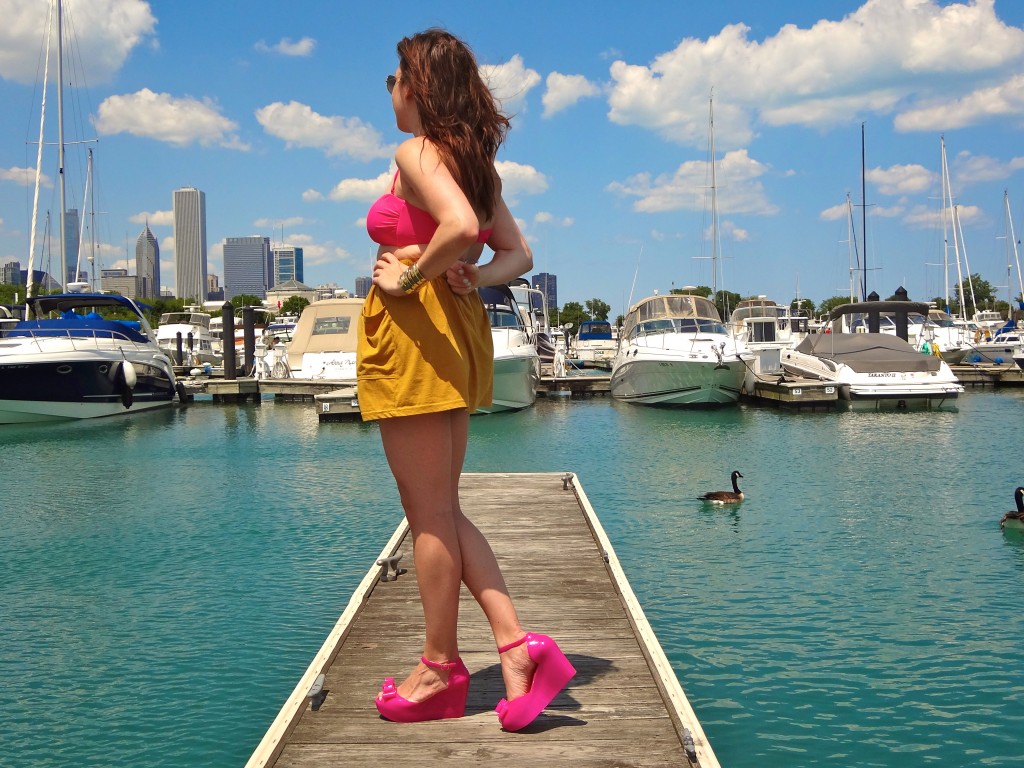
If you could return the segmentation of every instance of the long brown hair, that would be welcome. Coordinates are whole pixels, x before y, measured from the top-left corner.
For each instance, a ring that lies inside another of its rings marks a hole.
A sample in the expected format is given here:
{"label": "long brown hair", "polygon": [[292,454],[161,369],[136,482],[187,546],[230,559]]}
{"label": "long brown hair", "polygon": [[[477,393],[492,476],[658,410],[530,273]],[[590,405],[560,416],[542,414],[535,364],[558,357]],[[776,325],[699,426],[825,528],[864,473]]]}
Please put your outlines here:
{"label": "long brown hair", "polygon": [[442,29],[432,28],[401,40],[397,45],[402,83],[410,92],[416,104],[424,134],[436,145],[442,160],[472,205],[486,220],[493,216],[497,201],[493,167],[498,149],[505,139],[510,125],[508,118],[499,111],[490,90],[483,81],[473,52],[461,39]]}

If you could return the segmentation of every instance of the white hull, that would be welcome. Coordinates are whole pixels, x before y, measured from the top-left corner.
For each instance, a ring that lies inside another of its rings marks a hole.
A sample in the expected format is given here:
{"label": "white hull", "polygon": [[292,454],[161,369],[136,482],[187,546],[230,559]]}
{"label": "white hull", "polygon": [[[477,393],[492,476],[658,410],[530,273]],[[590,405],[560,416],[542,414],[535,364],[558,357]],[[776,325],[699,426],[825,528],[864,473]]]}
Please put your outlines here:
{"label": "white hull", "polygon": [[496,350],[494,361],[493,403],[489,406],[478,408],[478,413],[494,413],[517,410],[531,406],[535,402],[537,385],[539,381],[539,357],[534,347],[531,345],[520,347],[514,351]]}
{"label": "white hull", "polygon": [[17,400],[0,400],[0,424],[34,423],[41,422],[56,422],[117,416],[165,407],[172,404],[174,400],[166,400],[134,403],[127,409],[120,403],[58,402],[45,402]]}
{"label": "white hull", "polygon": [[618,361],[613,371],[610,386],[613,397],[626,402],[660,406],[722,406],[736,403],[739,397],[747,368],[743,360],[726,361],[720,364],[715,360],[686,360],[664,355],[653,355],[642,352],[628,360]]}

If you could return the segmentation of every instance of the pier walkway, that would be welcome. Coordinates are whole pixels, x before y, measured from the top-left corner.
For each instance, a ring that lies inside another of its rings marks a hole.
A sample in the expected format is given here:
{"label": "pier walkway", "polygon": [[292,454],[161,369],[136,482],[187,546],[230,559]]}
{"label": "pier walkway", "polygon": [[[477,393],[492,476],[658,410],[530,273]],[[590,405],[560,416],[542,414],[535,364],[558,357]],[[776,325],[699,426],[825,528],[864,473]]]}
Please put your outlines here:
{"label": "pier walkway", "polygon": [[[465,718],[416,724],[393,724],[380,718],[372,703],[384,677],[393,676],[400,681],[413,667],[421,651],[423,626],[408,529],[404,520],[382,551],[379,560],[402,554],[397,566],[408,570],[395,580],[381,581],[383,567],[373,563],[349,604],[250,759],[249,768],[260,766],[502,765],[559,766],[719,766],[716,757],[632,591],[600,523],[576,477],[572,473],[464,474],[461,495],[463,508],[491,541],[525,627],[554,636],[577,670],[577,676],[532,725],[519,733],[502,732],[493,708],[504,692],[494,641],[481,610],[463,586],[460,610],[460,647],[472,679]],[[320,675],[326,695],[310,698]]]}

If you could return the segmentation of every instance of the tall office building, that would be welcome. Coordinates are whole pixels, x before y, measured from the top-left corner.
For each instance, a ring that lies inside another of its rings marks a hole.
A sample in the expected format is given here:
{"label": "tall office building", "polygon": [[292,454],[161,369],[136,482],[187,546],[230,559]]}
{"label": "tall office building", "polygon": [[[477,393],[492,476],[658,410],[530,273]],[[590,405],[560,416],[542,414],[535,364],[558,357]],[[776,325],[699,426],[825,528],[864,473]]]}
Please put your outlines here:
{"label": "tall office building", "polygon": [[366,298],[372,284],[372,277],[360,276],[355,278],[355,298]]}
{"label": "tall office building", "polygon": [[541,291],[545,296],[547,303],[548,309],[552,310],[558,307],[557,294],[557,276],[547,273],[539,273],[532,276],[530,281],[533,288]]}
{"label": "tall office building", "polygon": [[138,238],[136,246],[136,274],[139,279],[139,283],[142,296],[148,298],[160,296],[160,275],[159,246],[157,240],[149,228],[147,222],[143,231]]}
{"label": "tall office building", "polygon": [[226,301],[243,294],[257,296],[264,300],[270,283],[268,269],[271,252],[269,237],[257,236],[229,237],[225,239],[223,247],[224,275],[224,295]]}
{"label": "tall office building", "polygon": [[19,261],[10,261],[2,265],[2,278],[1,282],[5,284],[16,285],[24,285],[24,281],[22,275],[21,265]]}
{"label": "tall office building", "polygon": [[80,242],[80,221],[78,209],[67,209],[64,214],[65,229],[64,233],[65,243],[64,241],[65,264],[67,272],[66,282],[77,282],[81,275],[77,269],[78,265]]}
{"label": "tall office building", "polygon": [[303,282],[303,248],[286,245],[278,245],[273,248],[273,278],[271,286],[280,284],[289,281]]}
{"label": "tall office building", "polygon": [[192,187],[173,190],[173,229],[175,245],[174,259],[176,278],[175,297],[200,303],[206,300],[207,260],[205,193]]}

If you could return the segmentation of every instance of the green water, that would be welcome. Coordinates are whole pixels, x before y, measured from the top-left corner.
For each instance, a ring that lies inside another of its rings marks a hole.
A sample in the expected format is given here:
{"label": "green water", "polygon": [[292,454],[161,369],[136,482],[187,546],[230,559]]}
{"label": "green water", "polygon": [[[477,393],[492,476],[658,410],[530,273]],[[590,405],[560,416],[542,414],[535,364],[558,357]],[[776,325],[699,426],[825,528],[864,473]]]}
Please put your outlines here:
{"label": "green water", "polygon": [[[595,508],[723,766],[834,766],[1020,765],[1024,752],[1019,726],[1024,687],[1018,649],[1024,627],[1017,599],[1024,569],[1024,538],[1000,532],[997,519],[1012,506],[1012,489],[1023,482],[1020,441],[1024,391],[968,392],[955,412],[792,414],[752,407],[710,412],[652,410],[607,400],[542,400],[522,413],[473,418],[468,471],[575,471]],[[7,766],[242,766],[401,517],[374,426],[318,423],[310,405],[267,403],[259,407],[198,403],[183,409],[94,423],[1,428],[0,685],[0,764]],[[737,510],[708,509],[694,497],[727,486],[731,469],[741,469],[748,500]]]}

